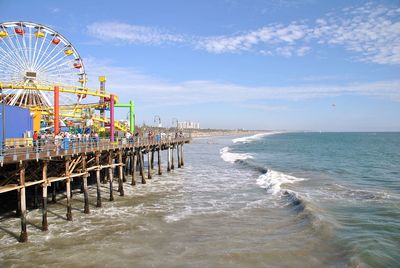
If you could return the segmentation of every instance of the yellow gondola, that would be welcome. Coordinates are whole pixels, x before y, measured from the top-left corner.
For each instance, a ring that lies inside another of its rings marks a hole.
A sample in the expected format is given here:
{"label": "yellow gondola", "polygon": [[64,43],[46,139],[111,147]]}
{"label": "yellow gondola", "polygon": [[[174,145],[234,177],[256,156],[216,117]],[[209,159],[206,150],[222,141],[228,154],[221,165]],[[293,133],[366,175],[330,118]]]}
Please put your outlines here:
{"label": "yellow gondola", "polygon": [[6,31],[0,31],[0,38],[3,38],[8,37],[8,32]]}
{"label": "yellow gondola", "polygon": [[66,49],[64,52],[64,54],[68,56],[73,54],[74,53],[72,49]]}
{"label": "yellow gondola", "polygon": [[38,38],[43,38],[45,35],[45,33],[41,31],[37,31],[36,33],[35,31],[35,36]]}

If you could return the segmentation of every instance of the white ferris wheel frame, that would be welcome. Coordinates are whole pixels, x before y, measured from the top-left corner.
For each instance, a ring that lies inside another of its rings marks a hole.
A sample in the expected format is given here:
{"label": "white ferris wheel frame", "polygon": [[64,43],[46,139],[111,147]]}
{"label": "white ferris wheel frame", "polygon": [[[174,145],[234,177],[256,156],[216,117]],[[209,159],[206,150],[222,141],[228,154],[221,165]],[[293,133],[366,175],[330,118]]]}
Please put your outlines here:
{"label": "white ferris wheel frame", "polygon": [[[38,86],[62,85],[77,86],[85,86],[87,80],[83,62],[78,52],[69,40],[61,34],[45,25],[31,22],[19,21],[13,21],[0,23],[0,31],[7,31],[7,36],[0,39],[0,82],[8,82],[20,84],[27,83],[26,78],[28,72],[34,73],[35,79],[34,84]],[[53,107],[53,93],[48,91],[17,89],[4,89],[3,92],[7,104],[29,107]],[[83,96],[79,96],[65,93],[60,95],[60,105],[66,105],[79,104],[82,100]],[[17,34],[15,29],[20,28],[24,30],[24,34]],[[60,40],[57,45],[52,42],[55,37]],[[39,31],[45,35],[38,37],[34,34]],[[73,64],[77,62],[80,64],[80,68],[75,68]],[[70,50],[73,52],[69,55],[65,54],[65,50]]]}

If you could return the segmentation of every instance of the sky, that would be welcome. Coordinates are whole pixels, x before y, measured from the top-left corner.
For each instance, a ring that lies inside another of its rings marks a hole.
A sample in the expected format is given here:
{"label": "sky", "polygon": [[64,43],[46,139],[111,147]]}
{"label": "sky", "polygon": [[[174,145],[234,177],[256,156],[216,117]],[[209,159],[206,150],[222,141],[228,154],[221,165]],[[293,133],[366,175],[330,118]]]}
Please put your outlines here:
{"label": "sky", "polygon": [[[27,1],[0,0],[0,22],[11,21],[30,21],[47,25],[66,37],[81,54],[91,87],[99,87],[98,76],[103,75],[107,77],[106,90],[118,94],[120,102],[135,101],[137,125],[154,125],[154,116],[159,116],[164,126],[171,126],[173,120],[199,122],[202,128],[257,129],[303,131],[400,131],[400,1],[344,1],[240,0],[112,1]],[[117,118],[126,118],[127,110],[117,110]]]}

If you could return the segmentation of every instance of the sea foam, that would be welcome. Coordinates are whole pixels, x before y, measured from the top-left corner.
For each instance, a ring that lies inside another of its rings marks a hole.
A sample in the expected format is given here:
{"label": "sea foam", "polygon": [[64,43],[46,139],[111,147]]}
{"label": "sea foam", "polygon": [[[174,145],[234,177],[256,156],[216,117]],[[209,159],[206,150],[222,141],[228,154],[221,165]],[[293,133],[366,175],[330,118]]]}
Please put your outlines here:
{"label": "sea foam", "polygon": [[228,162],[233,163],[239,160],[253,159],[252,158],[254,157],[250,154],[246,153],[234,153],[230,152],[230,148],[229,147],[225,147],[220,150],[221,157],[224,161]]}

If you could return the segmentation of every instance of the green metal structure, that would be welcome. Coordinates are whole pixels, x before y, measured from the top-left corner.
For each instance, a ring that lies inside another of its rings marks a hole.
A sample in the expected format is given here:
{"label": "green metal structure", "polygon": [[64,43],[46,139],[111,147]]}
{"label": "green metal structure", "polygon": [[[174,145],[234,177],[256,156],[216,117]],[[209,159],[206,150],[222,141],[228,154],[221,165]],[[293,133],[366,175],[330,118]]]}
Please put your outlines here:
{"label": "green metal structure", "polygon": [[114,107],[127,108],[131,109],[130,110],[129,112],[130,116],[130,132],[133,133],[134,133],[135,129],[135,118],[134,107],[134,103],[131,99],[129,102],[130,103],[118,103],[114,105]]}

